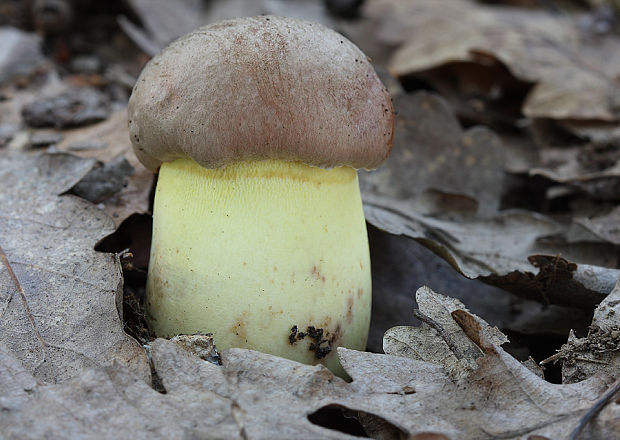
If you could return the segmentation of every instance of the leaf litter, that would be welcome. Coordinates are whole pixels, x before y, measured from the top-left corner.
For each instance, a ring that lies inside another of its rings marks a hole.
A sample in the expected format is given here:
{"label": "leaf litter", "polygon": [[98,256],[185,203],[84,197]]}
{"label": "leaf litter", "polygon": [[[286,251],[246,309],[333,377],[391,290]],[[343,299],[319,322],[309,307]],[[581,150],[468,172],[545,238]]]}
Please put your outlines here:
{"label": "leaf litter", "polygon": [[[29,426],[22,438],[36,438],[43,433],[62,435],[68,433],[85,438],[111,436],[129,431],[137,438],[187,437],[232,438],[355,438],[350,435],[327,429],[311,422],[309,417],[324,407],[344,408],[357,415],[372,436],[374,427],[390,427],[392,433],[409,436],[430,432],[450,438],[498,438],[521,439],[534,434],[550,438],[565,438],[613,381],[610,377],[600,375],[576,384],[550,385],[497,346],[506,338],[456,302],[423,288],[418,293],[426,296],[420,312],[453,329],[442,336],[437,332],[415,342],[416,347],[421,345],[432,353],[436,344],[444,344],[444,354],[431,355],[434,361],[403,357],[411,352],[389,349],[398,355],[380,355],[339,348],[340,360],[354,381],[346,383],[321,366],[309,366],[249,350],[231,349],[222,351],[222,366],[203,361],[172,342],[157,338],[151,345],[153,364],[165,387],[165,394],[158,393],[119,365],[90,369],[74,380],[56,385],[36,385],[27,371],[18,369],[14,374],[21,385],[5,395],[0,421],[8,428],[7,434],[22,433],[16,426]],[[617,423],[620,407],[610,403],[585,429],[590,438],[611,438]],[[467,365],[453,366],[458,378],[450,376],[444,367],[446,355],[457,353],[444,340],[446,334],[466,353]],[[15,360],[5,351],[0,351],[3,366],[15,364]]]}
{"label": "leaf litter", "polygon": [[[370,348],[387,355],[340,350],[341,362],[354,380],[347,384],[324,370],[236,348],[219,354],[209,335],[185,335],[179,345],[152,338],[141,317],[140,304],[148,258],[149,203],[154,177],[135,161],[127,136],[125,100],[145,57],[120,37],[100,46],[74,46],[89,30],[68,28],[80,37],[63,40],[66,30],[54,35],[48,22],[39,28],[47,58],[34,54],[35,63],[2,88],[0,138],[1,180],[19,188],[0,209],[20,211],[0,233],[3,259],[0,292],[4,292],[4,330],[0,329],[0,425],[10,438],[119,436],[247,438],[282,437],[352,438],[357,434],[380,438],[556,438],[613,438],[620,430],[612,376],[617,377],[616,283],[619,275],[615,204],[618,199],[618,130],[616,33],[588,22],[607,18],[550,12],[545,8],[496,7],[463,0],[405,2],[366,0],[364,8],[344,19],[311,2],[252,2],[252,10],[313,18],[343,31],[373,58],[395,101],[397,128],[393,157],[375,173],[360,175],[366,215],[370,224],[375,292]],[[115,9],[121,29],[146,53],[152,54],[188,27],[250,10],[247,1],[197,3],[175,0],[165,7],[130,1]],[[87,87],[105,94],[101,122],[77,113],[81,127],[69,128],[55,115],[50,129],[27,126],[21,110]],[[34,220],[56,228],[29,247],[35,234],[21,236],[21,225]],[[476,317],[457,299],[440,296],[428,288],[418,289],[415,313],[409,292],[427,282],[476,309]],[[48,174],[16,173],[9,168],[34,161]],[[57,154],[40,156],[28,149],[71,152],[86,159]],[[538,353],[534,341],[562,341]],[[36,39],[29,33],[23,36],[32,51]],[[548,360],[544,371],[529,356]],[[116,257],[92,251],[98,241],[97,249],[117,252]],[[126,277],[123,299],[119,259]],[[146,347],[123,334],[123,326]],[[485,321],[500,325],[508,337]],[[86,306],[88,319],[76,314]],[[81,292],[67,300],[67,292]]]}
{"label": "leaf litter", "polygon": [[5,191],[0,192],[0,242],[2,261],[0,272],[2,291],[1,301],[0,340],[36,378],[49,383],[61,382],[80,374],[82,368],[119,361],[140,377],[148,379],[149,371],[145,354],[138,344],[123,332],[116,295],[122,290],[122,276],[119,263],[113,255],[94,252],[93,244],[114,230],[111,219],[90,203],[71,195],[58,196],[68,190],[93,168],[94,161],[62,154],[52,155],[17,155],[0,155],[0,182]]}

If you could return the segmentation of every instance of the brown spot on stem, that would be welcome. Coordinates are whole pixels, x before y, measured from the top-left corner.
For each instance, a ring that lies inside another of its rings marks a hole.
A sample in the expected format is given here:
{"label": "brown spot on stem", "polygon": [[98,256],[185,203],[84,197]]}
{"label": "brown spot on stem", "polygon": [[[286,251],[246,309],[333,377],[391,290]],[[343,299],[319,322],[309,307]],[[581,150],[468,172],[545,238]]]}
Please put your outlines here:
{"label": "brown spot on stem", "polygon": [[319,268],[315,265],[312,267],[311,274],[314,279],[322,281],[324,284],[326,281],[326,277],[321,273]]}
{"label": "brown spot on stem", "polygon": [[351,295],[347,299],[347,300],[346,320],[349,325],[351,323],[353,319],[353,315],[354,299]]}
{"label": "brown spot on stem", "polygon": [[243,342],[247,342],[247,327],[248,313],[249,312],[245,311],[236,318],[234,324],[230,327],[230,331],[236,336],[237,336],[239,340]]}

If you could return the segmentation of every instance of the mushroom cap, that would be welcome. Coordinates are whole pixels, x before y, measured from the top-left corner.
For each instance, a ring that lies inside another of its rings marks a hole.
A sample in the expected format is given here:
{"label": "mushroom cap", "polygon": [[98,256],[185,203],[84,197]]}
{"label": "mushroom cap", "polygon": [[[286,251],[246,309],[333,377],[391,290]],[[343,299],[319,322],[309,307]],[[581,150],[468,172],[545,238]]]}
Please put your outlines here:
{"label": "mushroom cap", "polygon": [[237,161],[272,159],[298,161],[324,168],[343,166],[373,169],[386,159],[391,150],[394,128],[394,117],[390,96],[364,54],[345,37],[319,24],[298,19],[272,16],[258,16],[228,20],[200,28],[176,40],[146,65],[133,89],[128,108],[130,136],[136,155],[147,168],[155,170],[164,162],[187,156],[206,168],[218,168]]}

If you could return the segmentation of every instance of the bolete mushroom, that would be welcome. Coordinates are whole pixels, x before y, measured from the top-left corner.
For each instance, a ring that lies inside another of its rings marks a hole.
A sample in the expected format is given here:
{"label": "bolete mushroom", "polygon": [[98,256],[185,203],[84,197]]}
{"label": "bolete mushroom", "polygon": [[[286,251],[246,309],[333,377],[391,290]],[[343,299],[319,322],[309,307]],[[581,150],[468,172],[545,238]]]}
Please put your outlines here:
{"label": "bolete mushroom", "polygon": [[175,41],[143,69],[129,101],[129,130],[135,153],[144,165],[159,172],[154,204],[152,245],[147,284],[147,318],[158,337],[212,331],[218,348],[246,347],[307,363],[322,362],[335,372],[340,372],[334,348],[340,346],[363,350],[367,341],[371,303],[371,281],[368,243],[356,169],[377,167],[391,151],[394,123],[390,97],[364,54],[345,37],[315,22],[272,16],[234,19],[203,27]]}

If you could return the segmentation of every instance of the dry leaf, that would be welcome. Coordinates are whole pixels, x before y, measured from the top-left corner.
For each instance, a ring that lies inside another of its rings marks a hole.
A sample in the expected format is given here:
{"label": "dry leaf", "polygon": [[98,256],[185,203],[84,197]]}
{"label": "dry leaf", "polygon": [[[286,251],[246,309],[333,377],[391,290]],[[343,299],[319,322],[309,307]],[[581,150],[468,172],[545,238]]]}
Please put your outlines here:
{"label": "dry leaf", "polygon": [[529,172],[533,176],[539,175],[556,182],[569,185],[588,194],[594,199],[603,200],[620,200],[620,148],[592,143],[582,146],[555,148],[546,148],[540,151],[540,164]]}
{"label": "dry leaf", "polygon": [[503,154],[499,138],[486,128],[477,127],[464,131],[444,100],[436,95],[422,92],[409,95],[400,95],[394,98],[394,107],[397,114],[394,147],[387,161],[378,169],[369,173],[361,173],[360,178],[362,190],[403,199],[428,196],[428,191],[440,192],[445,200],[455,195],[471,199],[481,215],[488,215],[496,212],[499,206],[503,180]]}
{"label": "dry leaf", "polygon": [[[459,309],[462,327],[486,348],[486,354],[479,358],[477,369],[456,382],[451,380],[438,364],[401,357],[366,353],[339,348],[339,357],[354,381],[349,384],[334,376],[322,366],[310,366],[249,350],[232,349],[222,352],[222,367],[203,361],[172,342],[160,339],[152,343],[153,364],[165,387],[165,395],[156,392],[131,375],[121,365],[87,370],[79,377],[59,385],[38,385],[7,352],[0,349],[0,380],[11,379],[0,384],[3,393],[0,427],[8,438],[39,438],[45,435],[56,438],[111,438],[131,434],[132,438],[318,438],[351,439],[355,437],[312,423],[315,412],[337,407],[357,416],[374,438],[409,438],[431,432],[449,439],[471,438],[484,439],[498,438],[523,439],[535,434],[564,439],[611,380],[601,377],[572,385],[552,385],[539,378],[488,340],[481,330],[485,325]],[[613,438],[620,410],[618,405],[610,405],[585,428],[589,439]]]}
{"label": "dry leaf", "polygon": [[[390,69],[397,77],[424,71],[449,63],[468,62],[484,65],[491,59],[504,64],[517,79],[535,84],[523,103],[522,114],[534,118],[540,118],[618,121],[620,116],[617,105],[620,90],[614,77],[617,69],[607,69],[608,63],[593,59],[592,53],[587,59],[580,54],[588,49],[580,39],[579,30],[574,21],[539,10],[526,10],[515,8],[482,6],[466,0],[400,2],[392,0],[372,1],[371,14],[382,17],[385,24],[378,36],[385,38],[386,31],[390,36],[402,36],[395,41],[407,40],[396,52],[390,64]],[[388,26],[395,29],[387,31]]]}
{"label": "dry leaf", "polygon": [[[617,266],[617,255],[614,247],[601,244],[584,242],[568,243],[547,238],[562,235],[564,227],[543,215],[521,211],[505,211],[489,219],[471,219],[443,220],[420,214],[414,201],[404,201],[365,192],[363,196],[366,220],[375,226],[393,234],[406,236],[415,239],[428,247],[447,261],[457,270],[468,278],[479,278],[486,282],[506,289],[520,296],[546,303],[591,308],[597,304],[611,291],[620,271],[612,268]],[[532,272],[537,264],[540,269],[536,275]],[[539,258],[535,255],[548,255]]]}
{"label": "dry leaf", "polygon": [[[133,173],[127,179],[127,183],[121,190],[102,202],[106,213],[110,215],[117,227],[127,218],[134,213],[147,213],[149,208],[149,196],[153,183],[153,174],[140,163],[133,152],[129,137],[126,107],[113,112],[108,119],[92,126],[70,130],[63,131],[64,139],[58,144],[57,148],[62,151],[68,151],[81,157],[94,158],[104,163],[109,163],[123,157],[133,168]],[[83,147],[96,142],[99,148],[89,149]]]}
{"label": "dry leaf", "polygon": [[[384,336],[383,349],[386,354],[421,360],[441,365],[449,376],[455,379],[462,378],[477,368],[476,360],[483,355],[480,350],[464,332],[450,314],[456,310],[468,310],[459,300],[437,294],[427,287],[422,287],[416,291],[416,299],[419,309],[415,315],[423,324],[419,327],[412,327],[400,326],[388,330]],[[487,339],[497,346],[509,341],[506,337],[496,327],[492,327],[475,315],[469,315],[479,322]]]}
{"label": "dry leaf", "polygon": [[616,245],[620,245],[620,207],[617,207],[607,214],[591,218],[576,219],[576,223],[582,226],[595,234],[602,239]]}
{"label": "dry leaf", "polygon": [[108,364],[117,361],[127,366],[138,376],[148,380],[150,373],[144,350],[124,333],[119,315],[122,286],[122,277],[118,260],[113,255],[94,252],[94,244],[114,229],[112,221],[93,205],[74,196],[60,196],[90,171],[95,162],[64,154],[52,155],[6,155],[0,155],[0,186],[6,189],[0,192],[0,246],[2,250],[0,269],[0,339],[35,377],[46,382],[60,382],[75,376],[85,367]]}
{"label": "dry leaf", "polygon": [[[374,352],[382,352],[384,333],[396,324],[403,325],[414,325],[419,322],[410,312],[415,306],[415,300],[412,294],[420,285],[426,285],[436,291],[447,291],[467,305],[470,310],[486,318],[489,323],[503,327],[513,322],[520,309],[531,303],[517,298],[508,292],[475,280],[469,280],[457,272],[445,261],[418,242],[387,233],[369,225],[368,230],[372,264],[373,298],[370,333],[366,350]],[[540,304],[532,303],[537,309],[542,308]]]}
{"label": "dry leaf", "polygon": [[[450,438],[496,438],[525,439],[535,435],[551,438],[567,438],[585,413],[613,380],[608,376],[599,376],[577,384],[557,385],[546,382],[501,349],[496,343],[504,340],[496,330],[489,333],[490,327],[480,319],[461,309],[452,310],[457,304],[452,300],[438,295],[424,287],[419,292],[427,301],[421,310],[446,327],[446,333],[464,343],[462,337],[465,333],[483,354],[475,356],[477,366],[472,372],[469,365],[461,365],[469,372],[451,382],[440,369],[430,370],[427,363],[412,359],[408,367],[410,375],[394,374],[394,365],[386,364],[390,357],[380,356],[364,356],[349,350],[339,349],[342,364],[353,379],[353,386],[377,393],[391,388],[394,394],[400,388],[402,400],[399,404],[383,396],[374,413],[392,423],[405,427],[411,435],[423,430],[444,434]],[[429,353],[431,358],[438,353],[437,346],[446,340],[429,330],[424,338],[424,329],[410,328],[410,335],[403,327],[396,334],[400,339],[387,344],[402,355]],[[619,432],[620,405],[612,404],[587,425],[583,438],[603,439],[616,437]],[[462,331],[461,335],[450,330],[457,322]],[[380,378],[370,376],[370,371],[384,371]],[[446,366],[444,354],[439,354],[436,360]],[[406,360],[397,361],[403,368]],[[428,399],[433,399],[434,405],[428,405]],[[386,417],[391,409],[393,416]],[[455,353],[449,349],[443,353]],[[408,346],[412,341],[416,347]],[[393,337],[388,333],[386,340]],[[463,348],[467,345],[454,344]]]}
{"label": "dry leaf", "polygon": [[601,303],[594,312],[594,316],[587,336],[583,338],[576,337],[574,333],[570,333],[567,344],[563,345],[557,354],[544,361],[548,362],[562,360],[562,373],[564,382],[571,383],[588,378],[598,373],[606,373],[616,377],[620,376],[620,324],[618,318],[620,314],[620,282],[618,282],[613,290]]}

